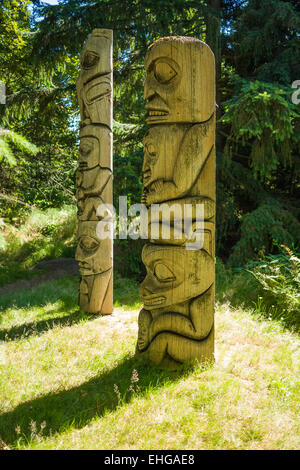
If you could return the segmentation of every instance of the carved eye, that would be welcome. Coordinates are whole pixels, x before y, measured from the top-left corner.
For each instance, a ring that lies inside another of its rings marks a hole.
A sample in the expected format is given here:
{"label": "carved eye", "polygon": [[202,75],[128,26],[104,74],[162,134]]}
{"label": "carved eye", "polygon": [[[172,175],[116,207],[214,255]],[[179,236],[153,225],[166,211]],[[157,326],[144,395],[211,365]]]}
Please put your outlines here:
{"label": "carved eye", "polygon": [[99,246],[99,243],[93,238],[89,236],[84,236],[86,237],[82,237],[80,241],[80,246],[84,249],[89,251],[94,250]]}
{"label": "carved eye", "polygon": [[154,269],[154,273],[157,278],[161,281],[172,281],[176,279],[174,275],[170,269],[165,265],[161,263],[157,263]]}
{"label": "carved eye", "polygon": [[85,70],[86,69],[93,67],[97,64],[99,60],[99,56],[96,54],[90,51],[89,51],[85,53],[82,62],[82,66]]}
{"label": "carved eye", "polygon": [[156,156],[156,149],[154,145],[153,144],[149,144],[147,147],[147,149],[148,153],[152,156]]}
{"label": "carved eye", "polygon": [[156,79],[161,83],[166,83],[168,82],[177,75],[176,71],[168,64],[165,62],[159,61],[161,62],[156,63],[154,67],[154,74]]}
{"label": "carved eye", "polygon": [[155,164],[158,157],[157,152],[157,151],[156,147],[152,144],[148,144],[146,147],[148,154],[150,158],[150,162],[153,164]]}

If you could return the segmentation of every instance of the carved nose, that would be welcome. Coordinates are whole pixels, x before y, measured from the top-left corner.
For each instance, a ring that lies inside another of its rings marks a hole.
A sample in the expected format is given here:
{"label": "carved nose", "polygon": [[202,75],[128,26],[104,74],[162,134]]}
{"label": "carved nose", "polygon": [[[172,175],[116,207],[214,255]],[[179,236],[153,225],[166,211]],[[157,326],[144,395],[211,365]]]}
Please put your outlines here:
{"label": "carved nose", "polygon": [[80,262],[84,260],[84,258],[81,247],[78,244],[75,252],[75,259]]}
{"label": "carved nose", "polygon": [[147,287],[148,281],[147,276],[148,278],[148,274],[145,279],[144,279],[140,285],[140,292],[141,296],[146,295],[153,294],[153,292]]}
{"label": "carved nose", "polygon": [[144,150],[144,160],[142,168],[142,171],[143,173],[151,169],[150,168],[150,167],[148,159],[148,155],[146,154],[146,150]]}
{"label": "carved nose", "polygon": [[155,91],[152,87],[153,86],[151,86],[146,83],[145,82],[144,93],[144,100],[149,100],[154,96],[156,92]]}

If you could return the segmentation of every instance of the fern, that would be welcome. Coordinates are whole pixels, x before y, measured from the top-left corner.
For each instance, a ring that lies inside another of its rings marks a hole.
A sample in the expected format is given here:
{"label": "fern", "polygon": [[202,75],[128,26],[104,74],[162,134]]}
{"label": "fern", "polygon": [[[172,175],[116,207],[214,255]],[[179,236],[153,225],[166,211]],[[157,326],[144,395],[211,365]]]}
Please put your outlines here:
{"label": "fern", "polygon": [[0,128],[0,161],[5,160],[9,166],[15,166],[17,163],[16,159],[11,148],[11,144],[21,151],[31,154],[36,155],[39,150],[38,147],[31,143],[24,137],[11,130]]}
{"label": "fern", "polygon": [[255,278],[263,290],[263,301],[271,318],[280,319],[288,326],[295,326],[299,331],[300,325],[300,256],[296,254],[285,245],[281,245],[280,248],[281,253],[276,255],[266,257],[264,261],[257,264],[249,271]]}
{"label": "fern", "polygon": [[0,137],[0,161],[4,160],[7,162],[9,166],[15,166],[16,164],[16,160],[10,147],[7,141],[1,136]]}

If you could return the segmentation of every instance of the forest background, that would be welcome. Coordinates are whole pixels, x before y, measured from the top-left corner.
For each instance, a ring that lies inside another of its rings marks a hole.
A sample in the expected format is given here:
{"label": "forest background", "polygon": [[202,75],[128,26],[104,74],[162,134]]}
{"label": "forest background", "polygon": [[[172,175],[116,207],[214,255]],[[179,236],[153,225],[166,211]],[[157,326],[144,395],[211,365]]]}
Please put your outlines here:
{"label": "forest background", "polygon": [[[299,449],[299,352],[300,308],[300,206],[299,202],[300,178],[300,2],[295,0],[56,0],[0,0],[0,449],[234,449]],[[145,73],[143,64],[147,48],[156,38],[171,35],[192,36],[208,42],[215,54],[217,74],[217,174],[215,362],[184,367],[181,372],[161,371],[135,355],[139,311],[142,307],[138,287],[145,274],[141,258],[142,240],[114,240],[114,314],[105,316],[90,315],[79,310],[77,301],[79,273],[75,260],[77,215],[75,182],[78,154],[79,109],[75,86],[80,68],[80,52],[87,37],[94,28],[111,28],[114,32],[113,62],[114,66],[114,204],[117,209],[119,196],[127,196],[128,204],[140,202],[142,186],[143,138],[147,128],[143,90]]]}
{"label": "forest background", "polygon": [[[58,4],[50,5],[37,0],[0,0],[0,79],[5,85],[5,104],[0,104],[0,222],[2,231],[0,236],[2,284],[24,275],[40,259],[75,255],[76,210],[75,181],[78,153],[78,134],[79,112],[75,86],[79,71],[82,45],[93,28],[110,28],[114,30],[113,62],[114,66],[114,205],[118,207],[118,197],[127,195],[128,204],[140,202],[142,183],[143,139],[146,129],[143,94],[144,72],[143,64],[147,47],[158,37],[173,35],[193,36],[207,42],[215,53],[217,74],[217,213],[216,236],[217,273],[221,279],[235,271],[252,270],[263,289],[274,295],[278,290],[285,295],[292,293],[299,310],[299,295],[295,298],[299,283],[299,259],[296,255],[300,239],[299,205],[300,93],[294,86],[300,78],[300,6],[298,1],[270,0],[231,1],[227,0],[122,0],[121,4],[115,0],[59,0]],[[140,254],[143,243],[132,240],[115,240],[115,270],[121,276],[142,279],[143,271]]]}

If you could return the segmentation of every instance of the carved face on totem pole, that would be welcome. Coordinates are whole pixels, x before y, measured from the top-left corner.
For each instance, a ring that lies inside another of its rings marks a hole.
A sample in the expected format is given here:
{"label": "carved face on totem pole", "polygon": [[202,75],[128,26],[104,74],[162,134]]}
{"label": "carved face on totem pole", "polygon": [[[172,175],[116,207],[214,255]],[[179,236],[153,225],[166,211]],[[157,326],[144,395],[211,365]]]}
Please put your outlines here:
{"label": "carved face on totem pole", "polygon": [[165,126],[152,126],[147,132],[144,138],[144,158],[142,171],[143,173],[143,184],[144,188],[148,187],[157,179],[171,180],[173,176],[174,166],[179,154],[180,145],[186,130],[185,126],[182,128],[176,125],[172,126],[172,125]]}
{"label": "carved face on totem pole", "polygon": [[147,124],[169,123],[193,123],[207,121],[214,113],[215,105],[214,75],[215,71],[214,56],[209,46],[199,40],[192,38],[169,37],[160,39],[153,43],[148,50],[145,61],[146,75],[144,97],[148,102],[146,106],[148,113]]}
{"label": "carved face on totem pole", "polygon": [[110,130],[103,126],[85,125],[80,131],[80,142],[79,151],[78,168],[81,170],[88,170],[100,166],[103,168],[111,168],[112,166],[111,148],[112,140],[112,134]]}
{"label": "carved face on totem pole", "polygon": [[111,112],[112,80],[111,72],[112,68],[112,56],[111,52],[112,36],[112,31],[95,29],[88,37],[81,55],[81,71],[77,82],[77,86],[81,116],[81,126],[93,123],[107,124],[110,128],[112,117]]}
{"label": "carved face on totem pole", "polygon": [[109,254],[111,249],[111,240],[107,238],[103,240],[99,240],[96,231],[98,221],[81,221],[78,228],[78,242],[75,257],[78,262],[80,272],[82,276],[87,276],[101,273],[106,271],[112,267],[112,257],[107,255]]}
{"label": "carved face on totem pole", "polygon": [[143,247],[142,258],[147,270],[147,274],[140,287],[141,296],[144,303],[144,309],[151,310],[161,308],[184,302],[205,292],[212,284],[214,280],[214,260],[205,250],[198,250],[188,251],[184,247],[164,246],[149,244]]}

